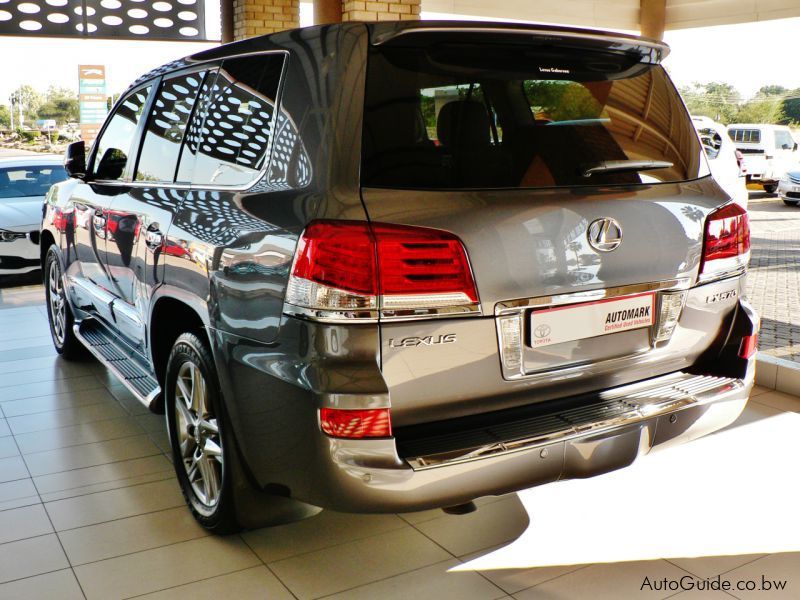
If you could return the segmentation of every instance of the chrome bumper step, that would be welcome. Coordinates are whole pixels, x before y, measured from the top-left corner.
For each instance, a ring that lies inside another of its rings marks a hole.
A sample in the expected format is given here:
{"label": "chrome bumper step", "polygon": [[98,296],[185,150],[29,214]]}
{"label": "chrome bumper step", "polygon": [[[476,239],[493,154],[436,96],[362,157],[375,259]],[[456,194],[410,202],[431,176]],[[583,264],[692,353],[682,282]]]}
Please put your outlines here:
{"label": "chrome bumper step", "polygon": [[528,449],[620,427],[708,402],[717,399],[720,395],[738,391],[745,387],[744,381],[734,378],[707,376],[678,372],[664,376],[616,388],[597,394],[570,399],[553,401],[498,413],[468,417],[449,423],[447,427],[425,426],[410,427],[396,431],[398,452],[414,470],[425,469]]}
{"label": "chrome bumper step", "polygon": [[135,352],[119,339],[114,337],[103,325],[94,319],[84,319],[80,324],[76,324],[73,328],[76,336],[97,359],[115,375],[136,398],[146,406],[150,408],[155,399],[160,395],[161,389],[155,377],[145,369],[135,357]]}

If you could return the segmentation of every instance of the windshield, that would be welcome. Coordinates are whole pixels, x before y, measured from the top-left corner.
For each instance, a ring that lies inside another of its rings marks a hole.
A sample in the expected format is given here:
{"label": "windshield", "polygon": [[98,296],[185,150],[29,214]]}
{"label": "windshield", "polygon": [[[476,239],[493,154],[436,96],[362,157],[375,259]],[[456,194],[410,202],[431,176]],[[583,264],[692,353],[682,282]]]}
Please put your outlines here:
{"label": "windshield", "polygon": [[33,197],[46,195],[51,185],[67,179],[68,176],[62,165],[38,165],[36,166],[24,166],[0,168],[0,199],[5,198]]}
{"label": "windshield", "polygon": [[[706,174],[700,143],[682,101],[661,67],[651,67],[586,52],[579,54],[555,51],[539,54],[492,45],[464,49],[396,47],[378,47],[371,50],[367,75],[362,157],[362,182],[364,186],[433,189],[501,188],[658,183],[690,180]],[[587,167],[614,161],[618,168],[586,177]],[[646,160],[672,164],[654,169],[637,169]]]}

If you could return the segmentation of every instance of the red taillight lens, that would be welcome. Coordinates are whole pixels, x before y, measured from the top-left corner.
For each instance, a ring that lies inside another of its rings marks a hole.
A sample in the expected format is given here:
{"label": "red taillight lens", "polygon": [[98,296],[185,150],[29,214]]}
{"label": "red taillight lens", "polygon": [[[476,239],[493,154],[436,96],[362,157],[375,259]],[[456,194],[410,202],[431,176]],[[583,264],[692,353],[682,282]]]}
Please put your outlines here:
{"label": "red taillight lens", "polygon": [[462,242],[455,235],[439,230],[376,223],[372,225],[377,245],[379,285],[384,307],[402,308],[404,303],[413,306],[420,303],[428,305],[444,300],[443,295],[450,296],[462,304],[474,302],[478,299],[467,256]]}
{"label": "red taillight lens", "polygon": [[392,435],[390,412],[388,408],[357,410],[321,408],[320,413],[320,423],[322,431],[332,437],[354,439],[388,437]]}
{"label": "red taillight lens", "polygon": [[701,273],[720,272],[746,265],[749,259],[750,239],[749,219],[745,210],[737,204],[729,204],[709,214],[706,221]]}
{"label": "red taillight lens", "polygon": [[741,342],[739,352],[738,354],[740,358],[746,359],[750,359],[755,353],[757,349],[757,341],[758,335],[754,334],[752,335],[744,337]]}
{"label": "red taillight lens", "polygon": [[451,233],[433,229],[389,224],[342,221],[315,221],[308,226],[300,240],[287,293],[287,303],[312,309],[331,310],[383,309],[398,311],[470,305],[479,302],[467,255],[462,242]]}
{"label": "red taillight lens", "polygon": [[350,222],[340,223],[321,221],[309,225],[300,239],[293,271],[294,276],[341,290],[364,295],[377,295],[376,262],[374,243],[367,223]]}

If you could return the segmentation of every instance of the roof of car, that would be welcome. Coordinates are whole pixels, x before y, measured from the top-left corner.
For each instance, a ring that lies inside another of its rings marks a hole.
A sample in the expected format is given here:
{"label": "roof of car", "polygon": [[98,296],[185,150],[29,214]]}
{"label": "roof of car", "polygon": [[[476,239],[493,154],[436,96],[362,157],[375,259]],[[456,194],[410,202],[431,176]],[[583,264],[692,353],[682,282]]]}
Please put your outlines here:
{"label": "roof of car", "polygon": [[307,27],[260,36],[221,45],[165,64],[142,75],[130,85],[130,89],[158,76],[203,62],[228,58],[244,54],[285,49],[285,43],[292,41],[297,42],[320,35],[332,28],[365,27],[369,30],[371,42],[376,45],[391,43],[398,38],[406,39],[410,35],[444,35],[453,33],[480,34],[491,36],[499,34],[518,34],[541,35],[553,42],[584,39],[606,44],[615,51],[640,53],[643,62],[657,64],[669,54],[669,46],[660,41],[640,36],[602,30],[551,25],[474,21],[437,21],[419,20],[411,21],[360,22],[355,21]]}
{"label": "roof of car", "polygon": [[30,155],[10,156],[0,157],[0,167],[29,166],[63,164],[63,156],[54,154],[37,154],[35,155]]}

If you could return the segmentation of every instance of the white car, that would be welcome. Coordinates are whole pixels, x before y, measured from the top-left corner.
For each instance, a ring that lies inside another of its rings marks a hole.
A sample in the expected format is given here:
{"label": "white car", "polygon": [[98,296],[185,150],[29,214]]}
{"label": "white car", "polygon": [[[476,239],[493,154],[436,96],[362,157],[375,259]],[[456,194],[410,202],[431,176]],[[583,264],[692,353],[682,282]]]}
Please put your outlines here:
{"label": "white car", "polygon": [[707,157],[712,176],[731,198],[736,203],[746,209],[748,202],[748,195],[745,172],[737,155],[737,150],[730,138],[725,126],[706,117],[691,117],[697,130]]}
{"label": "white car", "polygon": [[36,270],[40,265],[38,233],[41,222],[44,197],[52,184],[62,181],[68,178],[63,166],[63,158],[59,156],[47,155],[0,158],[0,275],[20,274]]}
{"label": "white car", "polygon": [[729,124],[728,133],[736,148],[744,154],[748,183],[760,184],[767,193],[775,193],[779,181],[788,170],[797,170],[800,157],[798,146],[793,137],[789,128],[781,125],[761,124]]}
{"label": "white car", "polygon": [[789,206],[797,206],[800,201],[800,169],[795,169],[787,172],[781,179],[778,186],[778,194],[785,204]]}

